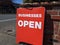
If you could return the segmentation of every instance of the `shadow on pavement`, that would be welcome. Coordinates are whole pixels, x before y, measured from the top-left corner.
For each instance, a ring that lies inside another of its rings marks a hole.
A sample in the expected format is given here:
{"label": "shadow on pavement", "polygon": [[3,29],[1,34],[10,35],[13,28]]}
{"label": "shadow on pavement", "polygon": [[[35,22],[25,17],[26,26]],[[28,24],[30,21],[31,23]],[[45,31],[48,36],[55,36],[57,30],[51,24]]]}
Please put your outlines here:
{"label": "shadow on pavement", "polygon": [[44,32],[44,36],[43,45],[53,45],[53,36],[52,38],[53,32],[53,22],[50,15],[48,14],[46,15],[45,16],[45,23]]}

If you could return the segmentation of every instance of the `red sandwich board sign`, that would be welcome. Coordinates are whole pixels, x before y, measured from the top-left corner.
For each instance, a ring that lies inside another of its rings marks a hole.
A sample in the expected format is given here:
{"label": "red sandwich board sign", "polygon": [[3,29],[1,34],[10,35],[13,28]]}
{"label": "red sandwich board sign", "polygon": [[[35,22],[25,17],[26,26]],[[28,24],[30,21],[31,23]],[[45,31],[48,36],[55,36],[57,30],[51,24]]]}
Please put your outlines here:
{"label": "red sandwich board sign", "polygon": [[44,26],[44,22],[45,12],[45,8],[43,7],[36,7],[32,8],[28,8],[30,9],[24,8],[19,8],[17,9],[16,22],[16,43],[23,42],[24,42],[34,45],[43,45],[43,38]]}

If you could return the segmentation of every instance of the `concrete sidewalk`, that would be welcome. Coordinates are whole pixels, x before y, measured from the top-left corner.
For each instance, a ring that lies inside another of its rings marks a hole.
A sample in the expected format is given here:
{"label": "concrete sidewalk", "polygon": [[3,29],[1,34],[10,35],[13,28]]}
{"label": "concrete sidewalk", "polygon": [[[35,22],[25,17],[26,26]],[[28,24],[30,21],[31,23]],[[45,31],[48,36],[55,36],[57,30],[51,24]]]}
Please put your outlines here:
{"label": "concrete sidewalk", "polygon": [[15,37],[2,33],[0,33],[0,45],[16,45],[15,38]]}

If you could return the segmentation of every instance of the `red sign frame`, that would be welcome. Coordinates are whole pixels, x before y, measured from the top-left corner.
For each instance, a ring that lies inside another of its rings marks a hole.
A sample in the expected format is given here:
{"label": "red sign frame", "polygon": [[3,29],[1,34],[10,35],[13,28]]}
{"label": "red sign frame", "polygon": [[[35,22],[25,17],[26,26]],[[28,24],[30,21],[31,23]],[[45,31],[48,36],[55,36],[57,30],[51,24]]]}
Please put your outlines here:
{"label": "red sign frame", "polygon": [[19,8],[17,9],[16,22],[16,43],[23,42],[24,42],[34,45],[43,45],[43,38],[44,26],[44,22],[45,12],[45,8],[43,7],[35,7],[37,8],[33,7],[35,8],[28,8],[30,9],[24,8]]}

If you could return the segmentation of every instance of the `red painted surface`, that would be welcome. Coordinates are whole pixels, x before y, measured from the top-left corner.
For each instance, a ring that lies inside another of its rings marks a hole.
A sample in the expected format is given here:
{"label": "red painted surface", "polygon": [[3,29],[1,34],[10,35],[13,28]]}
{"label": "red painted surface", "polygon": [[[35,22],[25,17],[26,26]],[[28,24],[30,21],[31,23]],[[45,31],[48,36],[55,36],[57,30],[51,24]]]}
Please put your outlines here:
{"label": "red painted surface", "polygon": [[[26,42],[26,43],[32,44],[32,45],[43,45],[43,32],[44,32],[44,17],[45,17],[45,8],[44,7],[38,7],[38,8],[29,8],[28,10],[27,8],[19,8],[17,9],[17,15],[16,15],[16,43],[19,43],[19,42]],[[30,14],[30,16],[26,16],[27,13],[28,15]],[[19,23],[19,21],[22,21]],[[25,15],[25,16],[24,15]],[[37,16],[36,16],[37,15]],[[19,24],[18,24],[19,23]],[[20,24],[20,25],[19,24]],[[38,24],[38,25],[37,25]],[[40,26],[40,27],[39,26]]]}

